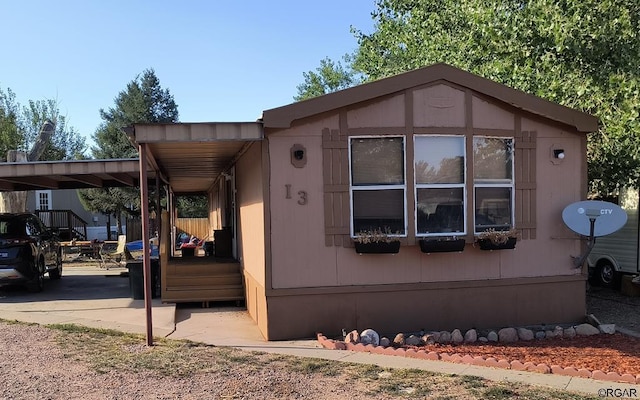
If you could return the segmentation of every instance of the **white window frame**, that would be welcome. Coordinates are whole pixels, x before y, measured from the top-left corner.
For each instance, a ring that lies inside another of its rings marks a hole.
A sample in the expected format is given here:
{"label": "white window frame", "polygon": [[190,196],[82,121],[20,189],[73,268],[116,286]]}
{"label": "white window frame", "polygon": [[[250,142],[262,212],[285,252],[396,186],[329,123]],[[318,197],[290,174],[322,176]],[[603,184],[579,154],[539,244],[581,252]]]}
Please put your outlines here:
{"label": "white window frame", "polygon": [[[403,135],[361,135],[357,136],[348,136],[349,183],[350,229],[350,237],[355,239],[357,232],[354,232],[354,204],[353,191],[394,190],[402,189],[403,193],[403,200],[404,230],[404,234],[392,234],[388,236],[397,237],[407,237],[408,231],[407,202],[407,174],[406,137]],[[352,144],[353,140],[366,139],[379,139],[381,138],[399,138],[402,140],[403,156],[402,163],[403,167],[404,183],[400,185],[379,185],[353,186]]]}
{"label": "white window frame", "polygon": [[[467,150],[466,145],[467,139],[466,135],[458,134],[416,134],[414,137],[414,157],[412,165],[414,172],[414,210],[415,236],[418,238],[430,237],[459,236],[464,236],[467,232],[467,208],[468,200],[466,183],[468,178],[467,173]],[[417,181],[417,175],[415,167],[417,150],[416,141],[420,138],[437,138],[440,137],[451,137],[463,139],[463,155],[464,159],[463,166],[463,182],[455,184],[419,184]],[[441,188],[462,188],[463,192],[462,196],[463,220],[463,232],[450,232],[420,233],[418,231],[418,189],[439,189]]]}
{"label": "white window frame", "polygon": [[[515,227],[515,151],[515,137],[508,137],[484,135],[474,135],[473,138],[482,138],[506,140],[511,140],[512,145],[511,150],[511,179],[509,183],[505,182],[479,183],[475,183],[475,176],[470,177],[473,181],[473,208],[474,212],[473,225],[473,231],[476,236],[484,231],[477,231],[477,227],[475,211],[477,206],[476,197],[476,188],[510,188],[510,199],[511,223],[510,228]],[[471,160],[474,162],[474,169],[475,167],[475,160]]]}
{"label": "white window frame", "polygon": [[[37,210],[51,210],[53,205],[52,204],[52,191],[50,190],[36,190],[35,193],[35,203],[36,201],[35,208]],[[46,198],[47,208],[43,209],[41,207],[43,203],[42,201],[41,203],[41,197],[43,194]]]}

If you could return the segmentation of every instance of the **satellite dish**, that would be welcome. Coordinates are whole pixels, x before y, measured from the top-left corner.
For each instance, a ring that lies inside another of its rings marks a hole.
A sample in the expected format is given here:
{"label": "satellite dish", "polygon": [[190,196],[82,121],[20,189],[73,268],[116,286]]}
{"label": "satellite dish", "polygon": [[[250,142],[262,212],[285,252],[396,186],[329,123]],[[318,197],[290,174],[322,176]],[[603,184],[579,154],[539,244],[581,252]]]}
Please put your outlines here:
{"label": "satellite dish", "polygon": [[[627,214],[622,208],[613,203],[602,201],[580,201],[569,205],[563,210],[562,215],[563,220],[569,229],[581,235],[589,237],[598,237],[608,235],[617,231],[623,227],[627,221]],[[592,219],[593,221],[593,233],[591,230]]]}
{"label": "satellite dish", "polygon": [[581,201],[569,205],[562,211],[562,217],[565,224],[573,231],[589,238],[586,250],[582,255],[574,258],[574,267],[580,268],[595,245],[595,238],[616,232],[624,226],[628,218],[626,212],[617,205],[609,202],[599,201]]}

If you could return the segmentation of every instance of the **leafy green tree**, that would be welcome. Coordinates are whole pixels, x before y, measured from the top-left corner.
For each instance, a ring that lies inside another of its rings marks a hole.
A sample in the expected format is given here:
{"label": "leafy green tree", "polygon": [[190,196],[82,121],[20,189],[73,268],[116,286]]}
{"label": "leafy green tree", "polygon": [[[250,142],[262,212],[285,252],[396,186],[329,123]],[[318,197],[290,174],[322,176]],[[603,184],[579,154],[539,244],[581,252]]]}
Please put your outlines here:
{"label": "leafy green tree", "polygon": [[[99,159],[134,158],[138,156],[137,150],[129,141],[122,128],[135,123],[170,123],[178,121],[178,109],[173,97],[167,89],[163,89],[153,69],[148,69],[127,84],[126,89],[120,92],[116,98],[114,106],[106,110],[100,110],[100,114],[103,121],[94,134],[94,139],[97,146],[92,147],[93,157]],[[118,234],[122,234],[122,215],[139,216],[140,204],[139,190],[132,188],[111,188],[107,189],[92,189],[82,190],[78,192],[82,203],[87,210],[115,216]]]}
{"label": "leafy green tree", "polygon": [[176,198],[177,204],[177,213],[179,217],[184,218],[206,218],[208,215],[207,197],[200,195],[195,195],[193,196],[180,196]]}
{"label": "leafy green tree", "polygon": [[[339,62],[336,63],[327,58],[320,61],[320,65],[315,72],[311,71],[303,73],[305,82],[297,86],[298,95],[293,98],[297,101],[299,101],[329,93],[348,88],[358,83],[358,78],[354,71],[344,66]],[[348,62],[348,57],[344,57],[345,62]]]}
{"label": "leafy green tree", "polygon": [[19,128],[18,124],[19,118],[19,111],[20,107],[15,99],[15,95],[9,88],[5,93],[0,87],[0,159],[5,160],[6,156],[8,150],[24,150],[24,142],[22,139],[22,133]]}
{"label": "leafy green tree", "polygon": [[640,178],[640,31],[640,3],[634,0],[509,0],[378,0],[372,16],[375,22],[373,33],[354,31],[359,46],[349,67],[368,81],[374,80],[440,62],[446,63],[509,86],[597,116],[601,124],[599,131],[588,136],[588,148],[590,188],[593,194],[615,194],[624,185],[637,183]]}
{"label": "leafy green tree", "polygon": [[22,106],[16,101],[14,93],[9,89],[5,92],[0,89],[0,157],[4,158],[9,150],[18,150],[27,152],[32,148],[45,121],[50,120],[55,124],[55,130],[39,159],[48,161],[76,159],[83,158],[86,150],[86,139],[72,127],[68,125],[66,117],[60,114],[56,100],[30,100],[27,106]]}
{"label": "leafy green tree", "polygon": [[94,140],[98,146],[92,148],[93,157],[100,159],[137,157],[137,150],[131,144],[126,136],[122,131],[123,127],[136,123],[170,123],[178,121],[178,109],[173,97],[167,89],[163,89],[153,69],[147,69],[128,84],[125,90],[121,91],[115,99],[115,105],[107,110],[101,109],[100,114],[103,122],[94,134]]}

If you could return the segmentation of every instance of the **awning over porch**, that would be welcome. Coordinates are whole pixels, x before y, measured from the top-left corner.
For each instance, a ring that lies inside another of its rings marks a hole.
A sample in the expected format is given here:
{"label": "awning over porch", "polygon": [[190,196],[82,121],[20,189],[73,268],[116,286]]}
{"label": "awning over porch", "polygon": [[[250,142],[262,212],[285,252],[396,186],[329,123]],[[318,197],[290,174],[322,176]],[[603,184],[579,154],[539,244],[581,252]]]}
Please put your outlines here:
{"label": "awning over porch", "polygon": [[149,162],[160,174],[175,194],[204,193],[208,191],[222,172],[230,168],[246,147],[253,142],[262,140],[264,136],[262,122],[251,122],[231,123],[223,122],[221,123],[186,123],[164,124],[136,124],[125,129],[132,143],[145,145]]}

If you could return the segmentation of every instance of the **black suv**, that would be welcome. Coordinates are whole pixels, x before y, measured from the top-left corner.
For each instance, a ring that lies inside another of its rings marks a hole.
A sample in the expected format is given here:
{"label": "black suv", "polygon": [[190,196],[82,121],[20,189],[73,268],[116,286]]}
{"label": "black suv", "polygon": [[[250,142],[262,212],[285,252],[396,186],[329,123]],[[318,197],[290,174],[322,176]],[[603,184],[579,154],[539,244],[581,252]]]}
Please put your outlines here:
{"label": "black suv", "polygon": [[43,289],[44,279],[44,274],[48,272],[50,279],[60,279],[62,275],[62,262],[60,242],[58,236],[52,231],[47,228],[37,216],[29,213],[22,213],[12,214],[0,214],[0,285],[23,284],[32,292],[38,292]]}

